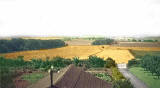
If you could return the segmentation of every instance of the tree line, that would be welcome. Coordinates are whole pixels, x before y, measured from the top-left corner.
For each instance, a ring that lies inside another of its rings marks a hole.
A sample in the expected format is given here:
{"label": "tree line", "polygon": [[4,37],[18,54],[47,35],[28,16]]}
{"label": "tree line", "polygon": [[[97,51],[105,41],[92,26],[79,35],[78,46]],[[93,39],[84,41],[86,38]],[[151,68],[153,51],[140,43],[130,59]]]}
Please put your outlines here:
{"label": "tree line", "polygon": [[107,38],[105,39],[98,39],[92,42],[92,45],[110,45],[114,43],[115,41],[112,39]]}
{"label": "tree line", "polygon": [[158,80],[160,76],[160,56],[153,56],[147,55],[143,57],[141,61],[141,67],[143,67],[145,71],[149,71],[153,74],[152,75],[158,76]]}
{"label": "tree line", "polygon": [[151,74],[158,77],[159,80],[160,76],[160,56],[156,56],[146,55],[141,57],[139,58],[141,59],[134,59],[129,61],[128,63],[128,67],[135,66],[139,66],[143,68],[145,72],[146,71],[153,73]]}
{"label": "tree line", "polygon": [[58,40],[44,40],[30,39],[26,39],[14,38],[10,40],[0,40],[0,53],[5,53],[17,51],[30,50],[45,49],[54,48],[61,47],[66,45],[64,41],[60,40],[56,39]]}

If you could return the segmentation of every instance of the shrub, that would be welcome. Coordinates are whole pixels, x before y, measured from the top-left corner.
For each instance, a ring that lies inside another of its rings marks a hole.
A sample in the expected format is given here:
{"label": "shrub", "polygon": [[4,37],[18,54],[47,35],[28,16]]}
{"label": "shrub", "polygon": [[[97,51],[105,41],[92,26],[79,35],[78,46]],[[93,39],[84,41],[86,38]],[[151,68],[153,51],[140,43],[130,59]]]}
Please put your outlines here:
{"label": "shrub", "polygon": [[105,73],[98,73],[94,75],[99,78],[108,82],[111,82],[112,81],[112,77],[109,75]]}
{"label": "shrub", "polygon": [[0,88],[15,88],[15,86],[13,82],[13,75],[10,69],[6,66],[0,66]]}
{"label": "shrub", "polygon": [[113,82],[113,87],[111,88],[134,88],[132,84],[131,84],[129,80],[118,80]]}
{"label": "shrub", "polygon": [[124,79],[126,78],[122,75],[123,74],[119,72],[118,68],[114,67],[111,68],[112,72],[112,76],[114,80],[119,80]]}
{"label": "shrub", "polygon": [[140,63],[140,61],[135,59],[130,60],[128,61],[128,65],[127,66],[129,67],[134,66],[138,66]]}
{"label": "shrub", "polygon": [[61,57],[54,57],[51,61],[51,65],[53,65],[55,67],[64,67],[72,63],[72,61],[68,59],[65,59]]}
{"label": "shrub", "polygon": [[116,63],[115,62],[112,58],[108,58],[106,61],[104,68],[105,67],[107,68],[116,67]]}
{"label": "shrub", "polygon": [[88,61],[91,67],[104,67],[105,62],[104,59],[96,56],[89,56],[89,57]]}
{"label": "shrub", "polygon": [[74,57],[73,60],[73,64],[76,66],[78,66],[80,63],[79,57]]}

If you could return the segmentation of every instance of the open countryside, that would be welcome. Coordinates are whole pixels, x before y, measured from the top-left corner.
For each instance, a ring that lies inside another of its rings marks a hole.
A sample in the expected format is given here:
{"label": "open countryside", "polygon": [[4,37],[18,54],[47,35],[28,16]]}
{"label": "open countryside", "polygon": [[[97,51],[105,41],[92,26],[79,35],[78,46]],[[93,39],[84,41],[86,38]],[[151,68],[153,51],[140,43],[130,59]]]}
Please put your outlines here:
{"label": "open countryside", "polygon": [[68,46],[60,48],[51,49],[41,50],[24,51],[23,51],[11,53],[3,54],[1,54],[7,58],[17,58],[19,56],[24,56],[24,60],[30,60],[34,58],[43,59],[43,60],[47,58],[47,57],[52,58],[58,56],[66,58],[80,57],[78,58],[82,59],[86,59],[91,55],[95,55],[103,58],[106,59],[109,57],[113,58],[117,63],[127,63],[129,59],[130,60],[135,58],[134,57],[130,51],[130,50],[147,51],[160,51],[160,47],[121,47],[105,45],[99,45],[95,46],[87,45],[83,46],[79,45],[80,46]]}
{"label": "open countryside", "polygon": [[[99,88],[116,88],[120,85],[120,88],[124,88],[124,86],[127,88],[155,88],[159,85],[155,78],[156,77],[158,81],[160,76],[159,71],[155,70],[151,65],[153,71],[146,67],[145,63],[152,62],[157,63],[153,61],[158,60],[160,52],[159,42],[139,42],[121,41],[105,38],[74,38],[52,39],[46,39],[48,38],[39,39],[35,38],[31,39],[19,38],[14,39],[6,40],[0,40],[1,45],[0,64],[2,67],[2,72],[9,72],[5,75],[7,73],[4,73],[0,76],[2,80],[0,81],[5,82],[14,78],[10,85],[5,84],[1,85],[5,88],[10,88],[10,86],[18,88],[44,88],[50,85],[50,76],[47,72],[47,70],[51,70],[51,67],[54,66],[53,70],[56,71],[52,73],[54,77],[53,78],[54,81],[52,82],[55,87],[52,88],[63,88],[65,85],[68,88],[81,88],[87,86],[87,88]],[[149,71],[154,75],[147,78],[141,75],[146,73],[144,71]],[[147,82],[149,82],[144,80],[153,80],[152,84]],[[7,79],[3,79],[11,74],[13,74]],[[67,79],[71,77],[69,76],[73,76],[73,79]],[[148,57],[148,61],[144,59]],[[142,70],[142,69],[148,69],[143,71]],[[143,63],[140,61],[144,61]],[[145,56],[150,55],[152,56]],[[94,84],[94,86],[91,85]]]}

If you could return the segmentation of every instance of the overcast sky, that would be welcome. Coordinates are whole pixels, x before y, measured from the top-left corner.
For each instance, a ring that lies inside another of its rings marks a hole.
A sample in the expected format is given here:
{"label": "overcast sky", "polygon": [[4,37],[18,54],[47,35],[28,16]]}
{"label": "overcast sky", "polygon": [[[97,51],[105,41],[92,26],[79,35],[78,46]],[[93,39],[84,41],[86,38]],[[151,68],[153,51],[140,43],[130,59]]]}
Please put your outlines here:
{"label": "overcast sky", "polygon": [[62,35],[71,36],[92,35],[115,36],[122,36],[141,35],[145,34],[156,35],[160,35],[160,0],[0,0],[0,36],[4,36],[27,35],[36,35],[47,36],[45,35],[53,36]]}

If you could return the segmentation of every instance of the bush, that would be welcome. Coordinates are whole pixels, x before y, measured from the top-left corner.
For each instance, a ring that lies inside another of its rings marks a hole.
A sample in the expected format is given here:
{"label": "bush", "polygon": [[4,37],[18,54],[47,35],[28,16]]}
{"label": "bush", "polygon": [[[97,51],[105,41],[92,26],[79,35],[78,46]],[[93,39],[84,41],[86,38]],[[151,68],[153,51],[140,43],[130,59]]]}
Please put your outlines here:
{"label": "bush", "polygon": [[15,88],[15,86],[13,82],[13,75],[9,68],[6,66],[0,66],[0,88]]}
{"label": "bush", "polygon": [[138,66],[140,63],[140,61],[135,59],[130,60],[128,61],[128,65],[127,66],[129,67],[134,66]]}
{"label": "bush", "polygon": [[105,73],[98,73],[94,75],[99,78],[108,82],[111,82],[112,81],[112,77],[109,75]]}
{"label": "bush", "polygon": [[111,88],[134,88],[132,84],[131,84],[129,80],[118,80],[113,82],[113,87]]}
{"label": "bush", "polygon": [[104,67],[105,62],[104,59],[96,56],[89,56],[89,57],[88,61],[91,67]]}
{"label": "bush", "polygon": [[92,45],[109,45],[113,43],[115,41],[112,39],[99,39],[101,40],[96,40],[92,42]]}
{"label": "bush", "polygon": [[107,68],[116,67],[116,63],[115,62],[112,58],[108,58],[106,61],[104,68],[105,67]]}
{"label": "bush", "polygon": [[51,65],[53,65],[55,67],[64,67],[72,63],[73,62],[69,59],[67,59],[60,57],[54,57],[51,61]]}
{"label": "bush", "polygon": [[78,57],[74,57],[73,59],[73,63],[75,66],[79,66],[80,65],[80,61]]}
{"label": "bush", "polygon": [[115,80],[119,80],[124,79],[126,78],[122,75],[123,74],[119,72],[118,68],[114,67],[111,68],[112,72],[112,78]]}

